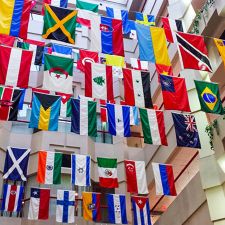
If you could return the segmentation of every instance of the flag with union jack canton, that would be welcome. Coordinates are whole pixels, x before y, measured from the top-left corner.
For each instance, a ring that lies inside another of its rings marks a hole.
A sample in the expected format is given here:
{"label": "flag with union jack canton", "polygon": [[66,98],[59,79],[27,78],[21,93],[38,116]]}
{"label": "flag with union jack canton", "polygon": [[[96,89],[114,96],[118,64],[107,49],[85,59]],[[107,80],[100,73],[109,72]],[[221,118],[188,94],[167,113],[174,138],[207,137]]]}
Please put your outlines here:
{"label": "flag with union jack canton", "polygon": [[201,148],[200,139],[199,141],[199,136],[196,124],[195,117],[192,115],[186,114],[182,114],[172,113],[172,115],[174,123],[175,130],[177,142],[177,146],[180,147],[200,148]]}

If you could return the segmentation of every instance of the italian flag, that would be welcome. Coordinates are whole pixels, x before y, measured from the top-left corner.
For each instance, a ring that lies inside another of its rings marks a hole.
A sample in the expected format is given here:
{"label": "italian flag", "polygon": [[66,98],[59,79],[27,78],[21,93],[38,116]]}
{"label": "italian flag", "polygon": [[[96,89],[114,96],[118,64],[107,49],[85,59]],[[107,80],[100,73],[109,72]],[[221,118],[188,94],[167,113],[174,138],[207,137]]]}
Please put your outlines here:
{"label": "italian flag", "polygon": [[42,184],[60,184],[61,182],[61,172],[62,158],[62,154],[60,153],[50,152],[44,151],[40,151],[38,154],[38,165],[37,178],[37,182],[41,183]]}
{"label": "italian flag", "polygon": [[144,136],[144,142],[148,144],[159,145],[166,145],[167,147],[167,140],[165,132],[165,128],[164,121],[163,111],[159,110],[155,110],[139,108],[140,114],[140,116],[142,124],[142,128]]}
{"label": "italian flag", "polygon": [[103,158],[99,158],[99,157],[97,158],[98,166],[99,180],[99,184],[101,187],[110,188],[117,188],[118,186],[117,169],[117,159]]}

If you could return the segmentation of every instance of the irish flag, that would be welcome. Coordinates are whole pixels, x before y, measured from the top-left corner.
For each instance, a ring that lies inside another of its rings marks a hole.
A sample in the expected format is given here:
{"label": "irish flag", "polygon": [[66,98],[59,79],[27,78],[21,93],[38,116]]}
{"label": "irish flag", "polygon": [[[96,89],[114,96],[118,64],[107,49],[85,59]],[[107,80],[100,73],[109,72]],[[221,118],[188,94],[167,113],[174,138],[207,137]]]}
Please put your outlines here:
{"label": "irish flag", "polygon": [[142,126],[142,128],[144,136],[144,141],[146,144],[161,145],[166,145],[167,147],[167,140],[165,132],[164,118],[163,111],[159,110],[155,110],[139,108],[140,115]]}
{"label": "irish flag", "polygon": [[117,159],[105,158],[99,158],[98,156],[97,160],[98,164],[99,182],[99,183],[101,187],[110,188],[117,188],[118,186],[117,169]]}
{"label": "irish flag", "polygon": [[50,152],[44,151],[40,151],[38,154],[38,165],[37,178],[37,182],[41,183],[42,184],[60,184],[61,182],[61,170],[62,158],[62,154],[60,153]]}

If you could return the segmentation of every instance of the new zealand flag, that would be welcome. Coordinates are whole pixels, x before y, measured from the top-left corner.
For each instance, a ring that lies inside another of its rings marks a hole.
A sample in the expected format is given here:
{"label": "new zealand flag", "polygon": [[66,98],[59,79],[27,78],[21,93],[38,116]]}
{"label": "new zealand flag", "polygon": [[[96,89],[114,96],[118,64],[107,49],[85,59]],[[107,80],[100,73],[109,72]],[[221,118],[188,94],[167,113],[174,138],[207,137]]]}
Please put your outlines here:
{"label": "new zealand flag", "polygon": [[177,146],[180,147],[186,147],[197,148],[201,148],[201,146],[200,142],[197,128],[195,118],[193,115],[184,114],[180,114],[172,113],[175,129],[177,142]]}

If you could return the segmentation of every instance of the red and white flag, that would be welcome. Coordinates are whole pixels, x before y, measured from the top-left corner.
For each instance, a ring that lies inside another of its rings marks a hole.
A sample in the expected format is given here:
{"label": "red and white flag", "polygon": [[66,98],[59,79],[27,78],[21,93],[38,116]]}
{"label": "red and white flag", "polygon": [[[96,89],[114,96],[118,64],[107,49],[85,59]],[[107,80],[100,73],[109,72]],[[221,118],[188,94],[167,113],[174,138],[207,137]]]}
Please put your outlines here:
{"label": "red and white flag", "polygon": [[142,61],[138,59],[134,58],[130,58],[131,66],[133,69],[141,70],[145,70],[147,71],[149,70],[148,65],[148,61]]}
{"label": "red and white flag", "polygon": [[16,87],[27,88],[28,86],[30,70],[33,52],[31,51],[24,50],[17,48],[13,48],[5,46],[0,46],[0,84],[5,85]]}
{"label": "red and white flag", "polygon": [[144,161],[140,161],[124,160],[126,176],[127,180],[127,192],[135,193],[140,194],[148,194],[148,190],[147,185],[145,167],[145,163]]}
{"label": "red and white flag", "polygon": [[113,78],[112,67],[103,64],[86,62],[85,65],[85,96],[99,99],[112,100],[114,100],[113,82]]}
{"label": "red and white flag", "polygon": [[13,47],[15,41],[15,37],[4,34],[0,34],[0,45],[6,45],[12,47]]}

